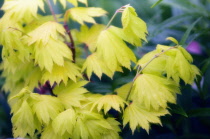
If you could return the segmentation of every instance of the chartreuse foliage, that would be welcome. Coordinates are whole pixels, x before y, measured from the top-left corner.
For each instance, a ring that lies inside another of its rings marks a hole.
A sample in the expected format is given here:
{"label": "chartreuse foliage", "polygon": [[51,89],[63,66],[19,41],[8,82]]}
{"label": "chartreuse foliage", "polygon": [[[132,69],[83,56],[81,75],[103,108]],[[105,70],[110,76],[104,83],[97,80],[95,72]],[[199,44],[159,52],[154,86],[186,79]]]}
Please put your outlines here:
{"label": "chartreuse foliage", "polygon": [[[192,65],[193,60],[190,54],[180,45],[176,39],[169,37],[168,39],[175,43],[175,46],[166,46],[158,44],[155,50],[148,53],[138,61],[134,53],[127,44],[133,45],[139,47],[145,39],[148,33],[146,23],[139,17],[132,6],[126,5],[117,10],[113,17],[107,25],[96,24],[94,17],[100,17],[107,13],[103,8],[88,7],[88,0],[54,0],[54,3],[60,2],[66,11],[66,12],[57,16],[53,11],[51,4],[48,0],[6,0],[2,8],[5,13],[0,20],[0,42],[3,46],[2,55],[3,60],[2,65],[2,77],[6,78],[3,88],[6,92],[10,92],[9,97],[9,101],[12,111],[13,137],[26,137],[33,138],[40,137],[44,139],[66,139],[70,138],[75,139],[115,139],[120,138],[119,133],[123,129],[119,127],[129,125],[133,133],[137,127],[144,128],[149,134],[150,124],[152,123],[161,125],[160,117],[170,113],[167,111],[168,103],[172,103],[176,104],[176,95],[181,93],[179,83],[181,79],[187,84],[192,84],[199,71],[196,66]],[[84,86],[90,82],[93,72],[100,80],[104,73],[111,78],[118,71],[123,72],[122,68],[126,68],[130,70],[136,70],[136,75],[131,82],[125,84],[118,88],[114,88],[116,92],[105,92],[108,94],[103,95],[88,91]],[[112,20],[117,13],[122,13],[122,28],[110,25]],[[52,16],[46,16],[38,15],[38,8],[45,12],[45,4],[51,8]],[[80,30],[74,29],[69,30],[67,22],[76,22],[81,25]],[[112,117],[111,109],[119,113],[119,117]],[[87,7],[78,7],[78,2],[83,3]],[[74,7],[69,9],[67,3],[71,3]],[[85,59],[81,54],[84,51],[87,55]],[[122,123],[118,122],[115,118],[121,119]],[[87,27],[86,22],[91,23]],[[84,49],[80,47],[84,45]]]}

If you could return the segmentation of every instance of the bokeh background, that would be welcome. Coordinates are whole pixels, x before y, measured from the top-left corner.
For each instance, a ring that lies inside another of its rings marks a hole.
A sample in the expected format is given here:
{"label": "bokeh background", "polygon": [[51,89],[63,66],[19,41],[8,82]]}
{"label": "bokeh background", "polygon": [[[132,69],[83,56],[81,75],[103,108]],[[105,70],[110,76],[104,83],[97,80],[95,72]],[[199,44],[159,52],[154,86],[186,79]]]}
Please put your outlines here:
{"label": "bokeh background", "polygon": [[[142,48],[132,48],[139,59],[146,53],[154,49],[158,43],[159,44],[171,45],[170,42],[164,39],[170,36],[176,38],[180,43],[184,47],[191,53],[194,59],[194,64],[198,66],[201,71],[201,77],[198,77],[196,81],[193,85],[186,85],[181,82],[181,87],[182,95],[177,96],[177,105],[169,104],[169,110],[172,114],[161,118],[162,122],[162,126],[158,125],[152,125],[148,135],[144,130],[140,129],[132,135],[130,129],[126,126],[120,135],[125,139],[178,139],[210,139],[210,0],[163,0],[152,8],[152,5],[156,3],[159,0],[88,0],[89,6],[96,7],[101,7],[108,11],[108,13],[106,17],[96,19],[98,23],[107,24],[109,20],[115,11],[117,9],[124,5],[129,4],[133,6],[138,14],[147,24],[149,33],[147,38],[148,42],[144,42]],[[133,78],[135,73],[125,69],[123,73],[116,73],[113,81],[105,76],[104,75],[101,81],[96,77],[92,76],[93,83],[87,85],[86,88],[92,92],[99,93],[113,92],[116,88],[125,83],[129,82]],[[10,118],[10,109],[7,103],[7,93],[1,90],[0,95],[0,138],[12,138],[12,128]],[[113,20],[112,24],[121,28],[120,14]],[[54,6],[56,13],[64,13],[62,7],[59,3]],[[71,23],[71,29],[75,28],[79,29],[79,24],[75,23]],[[4,79],[0,77],[0,88],[4,84]],[[41,14],[50,14],[49,10],[46,6],[46,13],[39,12]],[[0,11],[0,16],[3,16],[3,11]],[[4,1],[0,0],[0,7]],[[73,5],[68,5],[69,9]]]}

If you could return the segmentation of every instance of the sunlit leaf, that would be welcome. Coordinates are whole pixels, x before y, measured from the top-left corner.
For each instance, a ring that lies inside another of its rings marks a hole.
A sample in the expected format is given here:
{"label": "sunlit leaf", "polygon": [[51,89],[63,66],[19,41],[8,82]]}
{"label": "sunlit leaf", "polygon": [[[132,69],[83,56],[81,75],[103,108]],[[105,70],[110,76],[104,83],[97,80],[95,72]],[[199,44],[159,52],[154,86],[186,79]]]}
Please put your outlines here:
{"label": "sunlit leaf", "polygon": [[82,78],[82,76],[80,72],[80,68],[78,67],[73,63],[69,61],[65,61],[63,66],[58,66],[60,65],[54,64],[54,65],[51,72],[47,71],[44,72],[42,77],[42,81],[43,83],[49,80],[51,85],[53,85],[55,82],[59,84],[62,80],[64,83],[64,84],[68,84],[67,83],[69,79],[69,78],[75,82],[76,82],[77,78],[78,77]]}
{"label": "sunlit leaf", "polygon": [[32,109],[35,113],[37,117],[40,122],[47,125],[51,120],[55,119],[58,114],[64,110],[62,109],[64,109],[62,104],[58,98],[52,96],[46,95],[41,95],[39,96],[39,100],[37,100],[37,102],[33,105]]}
{"label": "sunlit leaf", "polygon": [[95,17],[99,17],[105,15],[107,12],[101,8],[89,7],[88,8],[84,7],[75,7],[73,8],[72,8],[66,11],[65,16],[65,18],[66,22],[68,18],[70,18],[75,21],[76,21],[81,24],[83,25],[85,21],[86,22],[95,24],[96,23],[94,19],[92,18]]}
{"label": "sunlit leaf", "polygon": [[121,38],[120,38],[114,34],[110,31],[109,30],[113,27],[109,27],[109,28],[101,32],[98,37],[97,44],[97,53],[104,61],[107,65],[109,69],[113,72],[115,72],[119,66],[122,66],[127,68],[130,69],[131,61],[136,62],[136,58],[134,54],[126,45]]}
{"label": "sunlit leaf", "polygon": [[97,101],[96,100],[92,107],[92,109],[95,107],[97,107],[97,110],[100,111],[101,109],[105,109],[104,110],[105,115],[111,108],[115,109],[117,111],[121,112],[121,111],[120,107],[121,108],[123,109],[125,105],[126,102],[123,99],[116,95],[103,95],[105,96],[101,96]]}
{"label": "sunlit leaf", "polygon": [[95,51],[96,47],[97,38],[100,33],[105,27],[104,25],[99,24],[95,24],[90,28],[89,28],[85,25],[81,26],[80,30],[81,31],[76,34],[77,38],[80,43],[85,43],[85,44],[89,49],[91,52]]}
{"label": "sunlit leaf", "polygon": [[136,46],[141,46],[141,40],[147,41],[146,40],[146,34],[148,33],[146,24],[142,19],[137,16],[137,13],[136,13],[134,8],[129,5],[126,5],[124,10],[123,11],[121,21],[122,19],[123,30],[125,33],[127,38],[126,40],[130,43]]}
{"label": "sunlit leaf", "polygon": [[68,81],[67,85],[61,84],[60,85],[55,87],[54,92],[56,94],[63,104],[67,109],[73,107],[71,106],[77,107],[81,107],[81,101],[85,100],[85,98],[83,94],[87,92],[88,92],[85,88],[81,87],[88,83],[87,81],[82,81],[76,82],[76,83],[72,81]]}
{"label": "sunlit leaf", "polygon": [[87,58],[84,64],[83,65],[82,71],[86,70],[87,75],[90,80],[91,75],[93,74],[91,73],[95,73],[101,80],[102,73],[105,73],[107,76],[112,77],[113,75],[113,74],[105,64],[102,59],[97,56],[96,53],[94,53],[89,56]]}
{"label": "sunlit leaf", "polygon": [[43,11],[44,9],[44,4],[42,0],[26,0],[28,1],[24,0],[8,0],[10,1],[5,1],[5,2],[1,9],[2,9],[9,14],[8,17],[10,14],[10,18],[15,19],[13,20],[19,21],[23,20],[24,22],[24,20],[28,22],[29,21],[33,18],[37,16],[38,7],[40,7]]}
{"label": "sunlit leaf", "polygon": [[31,136],[33,136],[35,132],[34,117],[32,110],[27,102],[28,101],[23,101],[22,105],[20,107],[19,105],[19,110],[16,112],[14,114],[12,118],[13,128],[14,137],[26,137],[27,133],[28,134]]}
{"label": "sunlit leaf", "polygon": [[160,107],[165,109],[167,106],[167,102],[174,103],[176,103],[176,93],[180,93],[180,91],[178,85],[173,81],[169,79],[165,78],[150,74],[142,74],[138,76],[134,82],[133,87],[132,93],[131,94],[131,98],[135,100],[137,102],[143,105],[148,109],[154,108],[152,109],[158,110]]}
{"label": "sunlit leaf", "polygon": [[123,123],[124,127],[128,122],[132,131],[133,134],[135,130],[138,127],[140,127],[144,129],[149,133],[150,125],[150,123],[160,124],[161,126],[161,122],[159,118],[159,117],[164,115],[168,113],[168,111],[164,109],[160,109],[157,111],[150,109],[152,110],[148,110],[141,106],[138,106],[134,103],[132,103],[126,108],[124,113],[123,116]]}
{"label": "sunlit leaf", "polygon": [[76,117],[75,112],[73,109],[68,109],[66,110],[61,113],[53,120],[52,125],[53,128],[55,133],[61,135],[61,136],[64,135],[65,132],[69,132],[67,133],[71,135],[76,121]]}

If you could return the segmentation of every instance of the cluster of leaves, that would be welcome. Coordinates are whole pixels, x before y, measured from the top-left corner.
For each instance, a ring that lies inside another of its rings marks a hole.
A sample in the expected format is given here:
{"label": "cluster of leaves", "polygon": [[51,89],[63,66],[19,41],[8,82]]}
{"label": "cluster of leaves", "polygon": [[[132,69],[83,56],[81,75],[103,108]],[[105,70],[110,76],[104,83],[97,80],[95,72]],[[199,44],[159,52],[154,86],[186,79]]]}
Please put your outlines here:
{"label": "cluster of leaves", "polygon": [[[128,44],[133,46],[140,47],[143,40],[146,41],[147,29],[146,23],[140,19],[132,6],[126,5],[117,10],[115,14],[122,13],[121,20],[122,24],[122,28],[114,26],[97,24],[93,17],[99,17],[105,15],[107,12],[101,8],[90,7],[78,7],[78,1],[87,6],[87,0],[54,0],[54,2],[60,2],[65,9],[70,2],[74,7],[65,11],[61,18],[53,12],[51,4],[49,0],[6,0],[2,8],[5,12],[4,16],[0,19],[0,42],[3,46],[2,54],[3,58],[2,68],[3,72],[2,76],[6,78],[4,86],[4,90],[10,93],[9,101],[12,109],[12,120],[14,137],[28,137],[41,136],[41,138],[104,138],[113,139],[120,138],[119,133],[121,131],[120,124],[113,116],[107,113],[112,109],[124,114],[117,119],[123,118],[123,126],[127,126],[128,122],[133,133],[138,126],[149,132],[150,127],[150,123],[161,124],[159,117],[170,113],[167,111],[168,103],[176,103],[176,94],[180,93],[179,84],[181,79],[187,84],[191,84],[199,71],[195,66],[191,64],[193,60],[190,54],[173,38],[167,38],[175,43],[173,47],[161,45],[157,45],[155,50],[147,54],[141,59],[137,61],[135,54],[128,46]],[[136,75],[132,81],[116,89],[115,92],[107,92],[107,95],[94,94],[83,87],[88,83],[84,78],[90,80],[93,73],[101,79],[103,73],[111,78],[117,72],[123,72],[123,67],[132,70],[136,70]],[[45,11],[44,6],[46,4],[51,8],[52,16],[44,16],[37,14],[38,9]],[[81,25],[80,30],[73,29],[69,30],[68,22],[76,21]],[[87,56],[86,60],[81,57],[80,51],[89,51],[90,55]],[[46,87],[50,95],[41,95],[39,90]],[[84,22],[91,23],[91,27],[88,27]],[[39,94],[33,92],[38,89]],[[85,47],[81,47],[84,43]]]}

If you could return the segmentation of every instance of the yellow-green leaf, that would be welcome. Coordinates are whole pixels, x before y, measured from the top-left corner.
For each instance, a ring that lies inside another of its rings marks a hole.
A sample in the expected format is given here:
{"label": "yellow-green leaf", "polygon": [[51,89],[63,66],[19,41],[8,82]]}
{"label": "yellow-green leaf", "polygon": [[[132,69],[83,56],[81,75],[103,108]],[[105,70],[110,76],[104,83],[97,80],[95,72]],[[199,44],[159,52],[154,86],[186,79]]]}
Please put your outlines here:
{"label": "yellow-green leaf", "polygon": [[41,134],[41,139],[68,139],[72,137],[66,132],[63,136],[62,134],[62,136],[54,132],[53,128],[51,124],[47,125],[49,126],[45,126],[45,128],[44,128],[42,133]]}
{"label": "yellow-green leaf", "polygon": [[148,33],[146,24],[142,19],[137,16],[137,13],[136,13],[134,8],[129,5],[126,5],[124,10],[123,11],[121,20],[122,20],[123,29],[125,33],[127,38],[126,41],[127,41],[132,44],[136,46],[141,46],[141,40],[147,41],[146,40],[146,34]]}
{"label": "yellow-green leaf", "polygon": [[44,5],[42,0],[7,0],[9,1],[5,1],[5,2],[1,9],[5,11],[8,15],[12,19],[16,21],[25,21],[29,22],[32,18],[36,17],[38,9],[39,6],[43,11],[44,9]]}
{"label": "yellow-green leaf", "polygon": [[102,73],[105,73],[107,76],[112,77],[113,75],[113,74],[106,65],[103,61],[103,60],[99,58],[96,54],[97,53],[94,53],[89,56],[87,58],[84,64],[83,65],[82,71],[86,70],[87,75],[90,80],[91,75],[93,74],[91,73],[95,73],[101,80]]}
{"label": "yellow-green leaf", "polygon": [[118,132],[121,132],[121,129],[119,127],[120,123],[113,118],[107,118],[106,121],[111,125],[112,129],[113,130],[108,130],[103,133],[101,138],[104,139],[121,139],[121,137],[120,137]]}
{"label": "yellow-green leaf", "polygon": [[[165,69],[166,63],[168,57],[164,55],[161,55],[157,57],[150,62],[142,72],[145,73],[153,74],[161,76],[161,75],[165,73]],[[144,55],[137,63],[137,65],[141,67],[142,68],[153,58],[154,58],[155,55],[159,54],[159,52],[155,50],[153,51],[152,51]]]}
{"label": "yellow-green leaf", "polygon": [[117,111],[121,112],[121,111],[120,107],[121,108],[123,109],[126,103],[122,98],[116,95],[103,95],[105,96],[101,96],[97,101],[96,100],[91,109],[94,109],[92,108],[97,107],[98,112],[103,109],[104,109],[104,113],[106,114],[111,108],[115,109]]}
{"label": "yellow-green leaf", "polygon": [[68,18],[70,18],[75,21],[76,21],[81,24],[83,25],[85,21],[86,22],[95,24],[96,23],[94,19],[92,18],[95,17],[99,17],[105,15],[107,12],[101,8],[90,7],[86,8],[88,7],[75,7],[73,8],[72,8],[66,11],[65,16],[65,18],[66,22]]}
{"label": "yellow-green leaf", "polygon": [[125,84],[122,86],[116,89],[115,88],[115,92],[117,92],[117,95],[124,99],[125,101],[127,97],[133,83],[132,82],[128,82],[130,83]]}
{"label": "yellow-green leaf", "polygon": [[74,110],[72,109],[68,109],[66,110],[61,113],[53,120],[52,125],[53,128],[55,133],[60,135],[60,136],[64,135],[65,132],[68,132],[68,134],[72,135],[72,133],[76,120],[76,115]]}
{"label": "yellow-green leaf", "polygon": [[39,46],[37,43],[34,47],[35,59],[35,63],[39,65],[39,67],[43,70],[44,68],[50,72],[52,72],[53,66],[55,64],[57,64],[59,66],[64,66],[64,58],[66,58],[70,60],[72,60],[72,53],[71,51],[66,44],[60,41],[52,39],[50,39],[47,44],[46,46]]}
{"label": "yellow-green leaf", "polygon": [[161,124],[161,122],[159,118],[159,116],[162,116],[169,113],[168,112],[166,109],[160,109],[156,111],[151,109],[152,110],[148,110],[141,106],[137,106],[134,102],[128,106],[125,110],[125,111],[123,115],[123,126],[125,126],[128,122],[132,131],[133,134],[135,130],[138,127],[140,127],[144,129],[149,133],[150,125],[150,123]]}
{"label": "yellow-green leaf", "polygon": [[173,42],[178,45],[179,44],[177,40],[175,38],[171,37],[167,37],[166,40],[169,40]]}
{"label": "yellow-green leaf", "polygon": [[78,77],[82,78],[82,76],[80,72],[80,68],[75,65],[75,64],[70,61],[65,61],[63,66],[60,66],[56,64],[54,64],[51,72],[47,71],[44,72],[42,77],[42,81],[43,83],[49,80],[51,85],[52,85],[56,82],[58,84],[62,81],[65,83],[63,84],[67,84],[67,83],[69,79],[69,78],[75,82],[76,82],[77,78]]}
{"label": "yellow-green leaf", "polygon": [[13,126],[13,130],[14,136],[15,138],[20,137],[26,137],[27,133],[28,134],[32,137],[34,135],[36,127],[35,128],[34,121],[34,116],[32,111],[27,101],[23,101],[22,105],[19,105],[19,110],[17,112],[13,113],[12,120]]}
{"label": "yellow-green leaf", "polygon": [[132,93],[131,94],[131,98],[142,105],[149,109],[153,108],[153,109],[157,110],[161,107],[162,108],[166,108],[167,106],[167,102],[174,103],[176,103],[176,93],[180,93],[180,91],[177,83],[169,79],[162,77],[150,74],[142,74],[138,76],[134,82],[133,87]]}
{"label": "yellow-green leaf", "polygon": [[59,36],[62,35],[64,36],[65,34],[65,30],[62,25],[53,21],[49,21],[45,23],[38,27],[34,30],[27,34],[30,36],[25,36],[25,38],[27,41],[28,45],[33,45],[31,44],[37,43],[37,45],[46,46],[51,39],[58,40]]}
{"label": "yellow-green leaf", "polygon": [[81,101],[85,100],[85,98],[83,94],[87,92],[88,92],[85,88],[81,87],[88,83],[87,81],[80,81],[76,82],[76,83],[72,81],[68,81],[67,85],[65,86],[64,84],[60,84],[60,85],[55,87],[54,92],[58,97],[61,101],[65,107],[67,109],[73,107],[71,106],[77,107],[81,107]]}
{"label": "yellow-green leaf", "polygon": [[104,61],[108,67],[112,72],[115,72],[119,66],[122,66],[127,68],[130,69],[131,61],[136,62],[136,58],[133,52],[128,48],[123,40],[114,34],[110,31],[109,30],[113,27],[109,27],[109,28],[101,32],[98,37],[97,44],[97,53]]}
{"label": "yellow-green leaf", "polygon": [[63,111],[64,108],[61,102],[58,98],[52,96],[46,95],[40,95],[38,100],[33,105],[32,109],[35,114],[40,122],[46,125],[48,125],[50,121],[56,118],[59,113]]}
{"label": "yellow-green leaf", "polygon": [[94,52],[96,48],[96,46],[97,38],[100,33],[105,27],[104,25],[99,24],[95,24],[90,28],[88,28],[87,25],[82,25],[80,29],[80,30],[81,31],[76,34],[77,38],[80,43],[85,43],[85,44],[89,49],[92,52]]}
{"label": "yellow-green leaf", "polygon": [[[177,83],[179,83],[181,77],[181,79],[187,84],[192,84],[197,75],[200,75],[199,69],[195,66],[189,63],[193,62],[192,61],[192,58],[190,54],[183,48],[181,46],[177,46],[179,47],[175,49],[172,49],[164,53],[167,57],[166,65],[165,69],[168,78],[173,78],[173,80]],[[171,47],[168,46],[160,45],[159,46],[158,44],[156,49],[159,51],[166,50]]]}
{"label": "yellow-green leaf", "polygon": [[76,116],[77,118],[75,126],[73,130],[73,134],[72,138],[75,139],[80,139],[80,138],[84,139],[93,138],[99,139],[101,138],[103,133],[109,130],[113,130],[113,129],[107,120],[103,118],[103,116],[97,113],[94,113],[89,111],[81,110],[83,111],[79,111]]}

